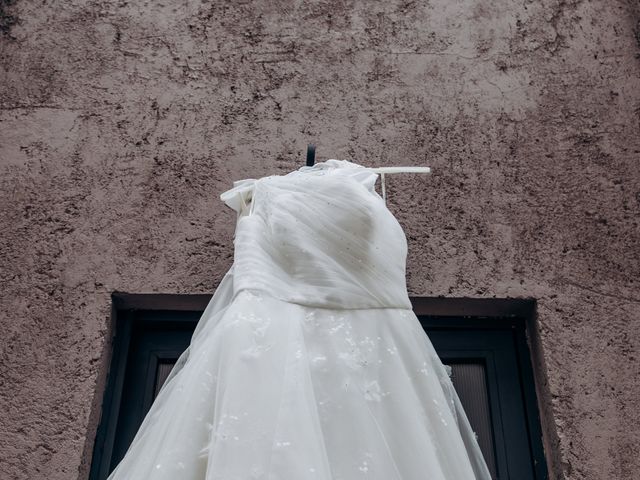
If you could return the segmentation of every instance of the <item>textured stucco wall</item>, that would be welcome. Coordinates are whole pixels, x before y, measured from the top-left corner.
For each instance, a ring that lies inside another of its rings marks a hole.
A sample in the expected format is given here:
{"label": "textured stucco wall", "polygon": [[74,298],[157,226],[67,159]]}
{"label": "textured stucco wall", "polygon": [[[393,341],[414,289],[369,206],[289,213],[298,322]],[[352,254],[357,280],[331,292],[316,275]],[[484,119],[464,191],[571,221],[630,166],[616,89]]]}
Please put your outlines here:
{"label": "textured stucco wall", "polygon": [[107,368],[111,291],[212,293],[231,262],[234,214],[217,197],[235,179],[285,173],[303,165],[306,142],[317,142],[319,159],[344,158],[370,165],[431,165],[434,174],[388,176],[388,204],[404,227],[409,241],[408,282],[412,296],[537,297],[543,367],[541,403],[548,408],[545,429],[552,479],[634,479],[640,469],[640,351],[640,225],[640,7],[636,0],[467,0],[263,2],[233,1],[0,1],[0,313],[0,478],[56,480],[86,478]]}

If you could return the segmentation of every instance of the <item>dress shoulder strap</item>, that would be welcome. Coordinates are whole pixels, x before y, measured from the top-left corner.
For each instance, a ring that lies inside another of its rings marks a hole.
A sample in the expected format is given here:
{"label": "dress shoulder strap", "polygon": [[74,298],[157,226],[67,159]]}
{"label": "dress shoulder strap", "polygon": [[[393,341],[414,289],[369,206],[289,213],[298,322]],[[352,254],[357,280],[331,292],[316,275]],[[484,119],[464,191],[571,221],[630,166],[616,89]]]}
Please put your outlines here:
{"label": "dress shoulder strap", "polygon": [[[233,187],[221,194],[220,199],[228,206],[235,210],[240,215],[244,215],[249,205],[249,201],[252,199],[256,183],[258,179],[252,178],[237,180],[233,182]],[[253,201],[251,201],[251,207],[253,207]]]}

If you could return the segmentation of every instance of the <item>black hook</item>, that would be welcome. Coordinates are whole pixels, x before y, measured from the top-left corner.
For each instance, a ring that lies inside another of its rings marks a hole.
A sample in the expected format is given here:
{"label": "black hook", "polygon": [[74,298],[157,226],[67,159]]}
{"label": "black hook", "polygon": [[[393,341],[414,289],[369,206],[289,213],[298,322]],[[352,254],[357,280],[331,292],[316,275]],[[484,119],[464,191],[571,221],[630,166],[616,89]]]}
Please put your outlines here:
{"label": "black hook", "polygon": [[315,152],[316,148],[315,144],[308,144],[306,161],[306,165],[309,166],[313,166],[315,162]]}

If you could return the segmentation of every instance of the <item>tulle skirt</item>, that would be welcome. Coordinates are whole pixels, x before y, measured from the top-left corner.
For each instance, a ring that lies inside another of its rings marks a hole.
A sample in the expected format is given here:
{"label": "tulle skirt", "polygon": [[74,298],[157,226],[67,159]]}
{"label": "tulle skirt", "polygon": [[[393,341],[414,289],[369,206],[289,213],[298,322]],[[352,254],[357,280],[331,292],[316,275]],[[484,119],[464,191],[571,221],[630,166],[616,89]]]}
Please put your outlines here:
{"label": "tulle skirt", "polygon": [[199,321],[187,350],[182,354],[158,394],[128,450],[107,480],[307,480],[352,480],[356,479],[397,480],[487,480],[491,478],[472,430],[446,370],[414,313],[410,309],[386,308],[358,309],[326,309],[285,302],[258,290],[242,290],[233,294],[232,268],[223,279]]}

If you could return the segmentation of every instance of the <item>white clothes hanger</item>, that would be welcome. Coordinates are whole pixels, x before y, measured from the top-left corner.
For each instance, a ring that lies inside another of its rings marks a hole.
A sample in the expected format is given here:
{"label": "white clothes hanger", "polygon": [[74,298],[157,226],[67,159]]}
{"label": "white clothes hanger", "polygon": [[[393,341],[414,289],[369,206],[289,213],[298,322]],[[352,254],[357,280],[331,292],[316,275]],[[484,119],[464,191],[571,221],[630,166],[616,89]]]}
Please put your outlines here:
{"label": "white clothes hanger", "polygon": [[[391,167],[364,167],[369,170],[380,174],[382,191],[382,196],[386,204],[385,174],[402,173],[430,173],[431,171],[430,167],[410,166],[393,166]],[[313,166],[315,163],[315,152],[316,148],[315,144],[308,144],[306,160],[306,166]]]}
{"label": "white clothes hanger", "polygon": [[368,167],[368,169],[381,174],[388,173],[405,173],[403,172],[412,173],[430,173],[431,171],[430,167],[410,166],[395,166],[391,167]]}
{"label": "white clothes hanger", "polygon": [[[382,197],[386,205],[386,193],[385,174],[404,173],[431,173],[430,167],[414,166],[386,166],[384,167],[364,167],[366,170],[380,174],[381,180]],[[252,189],[248,189],[247,191],[240,194],[239,199],[240,203],[239,207],[240,211],[240,216],[249,216],[253,214],[254,207],[255,203],[252,198],[254,193]],[[315,163],[315,145],[309,144],[307,154],[307,166],[313,166]],[[242,182],[251,182],[256,181],[253,179],[246,179]]]}
{"label": "white clothes hanger", "polygon": [[386,202],[385,173],[391,174],[396,173],[430,173],[431,171],[430,167],[410,166],[393,166],[391,167],[372,167],[368,169],[376,173],[379,173],[381,178],[382,196],[386,204]]}

